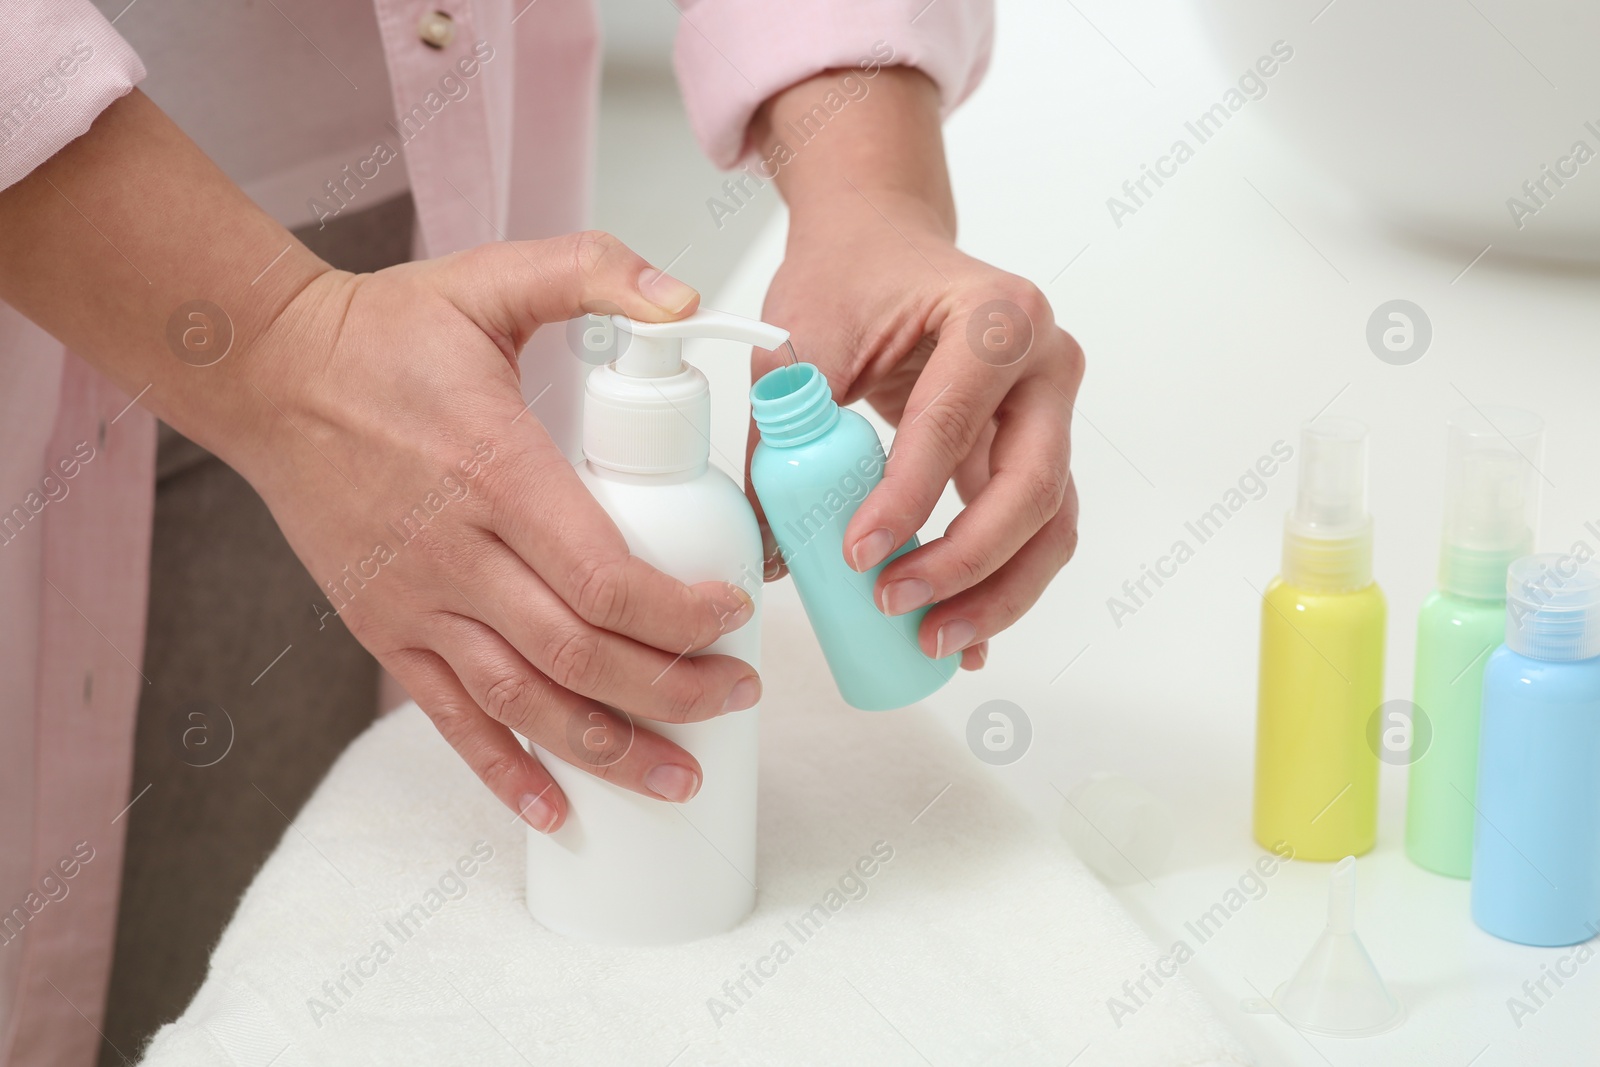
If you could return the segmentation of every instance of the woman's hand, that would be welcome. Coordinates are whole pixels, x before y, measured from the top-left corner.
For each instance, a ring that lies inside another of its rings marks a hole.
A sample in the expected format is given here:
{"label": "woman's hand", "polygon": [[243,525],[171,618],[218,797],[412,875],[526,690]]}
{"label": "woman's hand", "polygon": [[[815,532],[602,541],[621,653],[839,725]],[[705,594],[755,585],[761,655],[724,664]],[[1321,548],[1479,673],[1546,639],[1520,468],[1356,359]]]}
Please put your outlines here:
{"label": "woman's hand", "polygon": [[[898,429],[882,483],[860,504],[845,533],[846,562],[860,571],[876,565],[918,532],[952,478],[966,506],[942,536],[890,563],[876,585],[879,608],[898,615],[937,601],[920,627],[920,644],[930,657],[962,651],[964,668],[982,667],[988,638],[1016,622],[1075,551],[1078,503],[1069,465],[1071,413],[1085,364],[1080,346],[1054,322],[1051,307],[1035,285],[959,252],[939,133],[936,89],[922,74],[906,68],[886,68],[808,143],[796,148],[776,179],[791,209],[787,254],[767,296],[764,317],[790,329],[800,358],[820,366],[841,404],[864,398]],[[756,139],[764,158],[774,158],[779,131],[793,130],[838,78],[865,78],[859,72],[831,72],[787,91],[769,104]],[[756,375],[778,366],[778,356],[757,352]]]}
{"label": "woman's hand", "polygon": [[678,317],[696,306],[695,291],[658,272],[610,235],[589,233],[538,242],[504,243],[360,276],[327,270],[302,290],[257,341],[249,363],[266,419],[228,442],[225,456],[261,493],[290,542],[352,632],[409,691],[447,739],[498,797],[541,831],[557,827],[566,803],[551,777],[513,735],[513,730],[567,761],[642,794],[682,802],[698,790],[701,770],[692,756],[652,731],[634,730],[607,706],[663,723],[696,721],[754,705],[761,691],[753,668],[726,655],[684,658],[752,617],[749,594],[719,581],[688,587],[639,561],[522,400],[516,357],[535,329],[605,307],[652,322]]}
{"label": "woman's hand", "polygon": [[[108,107],[85,133],[0,195],[0,294],[165,421],[233,466],[262,494],[291,544],[357,638],[408,688],[446,737],[501,800],[540,830],[554,830],[565,818],[566,799],[512,730],[572,763],[643,794],[681,802],[697,792],[701,769],[690,755],[653,732],[633,731],[606,707],[664,722],[694,721],[755,704],[761,684],[750,666],[726,656],[685,657],[751,617],[750,596],[722,582],[687,587],[640,562],[521,399],[517,355],[533,332],[546,324],[605,309],[656,322],[692,312],[699,296],[604,234],[580,234],[544,241],[498,244],[360,277],[332,270],[249,200],[149,99],[136,90]],[[201,304],[228,329],[221,356],[190,351],[190,310]]]}

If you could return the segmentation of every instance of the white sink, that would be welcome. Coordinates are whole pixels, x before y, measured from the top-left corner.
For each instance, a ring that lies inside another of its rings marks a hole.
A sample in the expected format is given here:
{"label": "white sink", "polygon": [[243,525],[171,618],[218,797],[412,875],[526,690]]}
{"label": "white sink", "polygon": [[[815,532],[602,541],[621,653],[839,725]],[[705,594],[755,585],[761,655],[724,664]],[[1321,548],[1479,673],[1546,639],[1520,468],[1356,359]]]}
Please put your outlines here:
{"label": "white sink", "polygon": [[1600,34],[1600,4],[1589,0],[1310,0],[1285,5],[1281,0],[1200,0],[1199,12],[1227,69],[1242,70],[1280,38],[1294,48],[1294,57],[1269,84],[1276,105],[1262,110],[1282,136],[1347,187],[1368,209],[1393,226],[1479,251],[1492,243],[1497,253],[1600,262],[1600,69],[1591,51]]}

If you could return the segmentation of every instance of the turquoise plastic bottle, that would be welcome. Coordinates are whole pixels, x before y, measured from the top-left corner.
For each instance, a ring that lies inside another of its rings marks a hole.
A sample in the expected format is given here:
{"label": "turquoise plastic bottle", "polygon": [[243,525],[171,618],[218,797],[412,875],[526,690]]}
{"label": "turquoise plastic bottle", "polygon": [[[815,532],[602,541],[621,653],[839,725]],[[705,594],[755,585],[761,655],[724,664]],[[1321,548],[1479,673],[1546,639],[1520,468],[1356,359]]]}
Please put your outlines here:
{"label": "turquoise plastic bottle", "polygon": [[957,670],[959,653],[935,661],[922,653],[916,632],[928,608],[888,617],[877,608],[872,592],[883,566],[919,545],[915,537],[875,568],[859,573],[847,564],[843,544],[844,532],[857,507],[882,477],[886,456],[877,434],[860,414],[837,406],[823,374],[812,364],[799,363],[768,372],[751,389],[752,413],[761,437],[750,462],[752,483],[842,697],[852,706],[864,710],[888,710],[914,703],[942,687]]}
{"label": "turquoise plastic bottle", "polygon": [[[1483,673],[1490,652],[1505,639],[1506,574],[1509,563],[1533,551],[1537,513],[1542,419],[1529,411],[1502,407],[1464,409],[1450,418],[1438,589],[1423,605],[1418,620],[1414,693],[1417,721],[1429,724],[1429,743],[1410,764],[1405,851],[1416,864],[1437,873],[1464,879],[1470,876]],[[1412,722],[1414,746],[1422,736],[1417,722]]]}
{"label": "turquoise plastic bottle", "polygon": [[1577,566],[1573,557],[1549,554],[1526,557],[1510,565],[1507,581],[1506,642],[1491,655],[1484,673],[1471,900],[1473,920],[1490,935],[1530,946],[1565,946],[1587,941],[1600,931],[1600,574]]}

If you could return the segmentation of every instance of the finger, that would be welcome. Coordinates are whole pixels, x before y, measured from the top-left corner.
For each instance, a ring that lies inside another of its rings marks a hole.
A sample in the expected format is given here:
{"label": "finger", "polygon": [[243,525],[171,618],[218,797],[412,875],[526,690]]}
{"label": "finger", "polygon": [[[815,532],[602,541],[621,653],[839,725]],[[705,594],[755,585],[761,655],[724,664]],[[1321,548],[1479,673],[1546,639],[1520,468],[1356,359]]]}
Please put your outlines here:
{"label": "finger", "polygon": [[[985,581],[932,607],[919,627],[919,645],[927,655],[937,658],[973,648],[1016,622],[1038,599],[1050,581],[1073,555],[1077,542],[1078,501],[1075,486],[1070,479],[1062,506],[1051,520],[1005,564]],[[962,666],[969,666],[964,653]]]}
{"label": "finger", "polygon": [[[753,618],[753,590],[760,587],[761,575],[741,576],[745,588],[728,582],[703,582],[691,587],[633,556],[622,534],[542,428],[534,437],[506,445],[512,449],[527,448],[525,461],[485,465],[483,475],[490,510],[487,525],[529,569],[541,576],[578,618],[591,625],[676,654],[700,650]],[[485,598],[504,602],[503,592],[485,591]]]}
{"label": "finger", "polygon": [[[563,599],[586,621],[666,649],[701,648],[738,623],[729,621],[751,597],[723,587],[696,592],[633,557],[615,524],[591,496],[547,433],[530,420],[508,434],[507,446],[517,461],[488,467],[485,479],[495,513],[490,527],[537,572],[548,577]],[[693,309],[699,296],[690,288],[655,269],[616,238],[597,230],[540,241],[506,242],[484,246],[438,261],[438,288],[514,358],[538,325],[595,311],[617,312],[652,321],[674,318]]]}
{"label": "finger", "polygon": [[[939,328],[939,341],[912,390],[881,483],[868,495],[845,529],[845,557],[858,571],[874,567],[913,536],[926,520],[963,458],[970,452],[1021,373],[1018,364],[996,365],[979,358],[968,348],[966,315],[953,315]],[[1019,282],[1018,297],[1035,330],[1051,329],[1049,306],[1036,289]]]}
{"label": "finger", "polygon": [[694,757],[673,743],[602,704],[555,685],[493,631],[478,621],[451,615],[437,629],[441,650],[473,699],[491,717],[565,762],[613,783],[651,798],[681,803],[691,798],[699,789],[703,772]]}
{"label": "finger", "polygon": [[889,615],[901,614],[950,597],[981,582],[1006,562],[1055,515],[1064,497],[1069,471],[1069,407],[1065,395],[1047,377],[1023,377],[997,409],[997,429],[989,446],[990,478],[950,524],[944,535],[893,561],[882,572],[875,592],[879,605]]}
{"label": "finger", "polygon": [[427,649],[408,649],[386,658],[384,664],[424,710],[444,738],[498,799],[537,831],[551,833],[563,823],[567,808],[565,796],[536,758],[528,752],[506,726],[491,719],[471,697],[444,659]]}
{"label": "finger", "polygon": [[491,336],[505,340],[514,355],[540,325],[574,318],[587,313],[617,313],[645,321],[666,321],[682,317],[697,308],[700,296],[692,287],[659,270],[612,235],[599,231],[585,231],[537,241],[504,241],[478,247],[439,261],[439,286],[444,295]]}
{"label": "finger", "polygon": [[634,715],[669,723],[694,722],[753,706],[760,699],[761,683],[752,666],[726,655],[690,656],[688,647],[668,652],[590,624],[575,615],[542,578],[507,551],[499,551],[486,559],[454,590],[462,599],[457,613],[478,619],[503,636],[519,654],[558,686]]}
{"label": "finger", "polygon": [[[763,580],[769,582],[781,579],[787,572],[787,567],[751,478],[751,464],[761,439],[759,431],[752,415],[747,430],[747,443],[744,462],[744,490],[748,501],[755,513],[762,540]],[[752,384],[787,360],[768,350],[752,347],[751,378]]]}

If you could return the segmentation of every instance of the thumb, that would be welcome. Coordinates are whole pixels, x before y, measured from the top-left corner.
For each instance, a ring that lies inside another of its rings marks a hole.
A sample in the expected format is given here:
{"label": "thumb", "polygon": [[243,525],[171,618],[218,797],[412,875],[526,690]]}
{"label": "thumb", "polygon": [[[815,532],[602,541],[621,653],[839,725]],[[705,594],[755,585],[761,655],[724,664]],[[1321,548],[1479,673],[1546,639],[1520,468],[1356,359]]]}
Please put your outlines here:
{"label": "thumb", "polygon": [[481,246],[440,261],[440,287],[445,296],[483,329],[512,339],[518,351],[539,326],[588,314],[619,314],[645,321],[673,321],[696,310],[700,296],[695,289],[658,269],[611,234],[599,231],[585,231],[543,240],[498,243]]}

